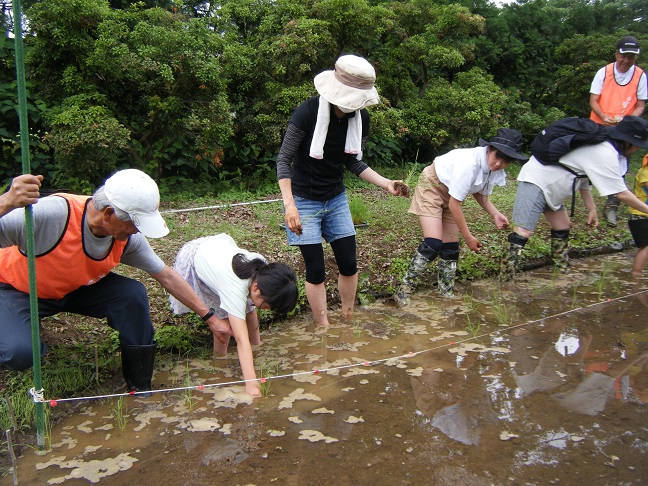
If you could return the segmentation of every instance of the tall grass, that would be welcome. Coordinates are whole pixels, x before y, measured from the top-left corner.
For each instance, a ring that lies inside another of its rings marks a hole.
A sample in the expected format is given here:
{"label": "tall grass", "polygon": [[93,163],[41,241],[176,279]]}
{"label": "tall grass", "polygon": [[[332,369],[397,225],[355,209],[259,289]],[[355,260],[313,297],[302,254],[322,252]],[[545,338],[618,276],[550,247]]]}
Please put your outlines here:
{"label": "tall grass", "polygon": [[358,195],[349,197],[349,206],[353,223],[356,225],[364,224],[364,223],[368,222],[369,216],[369,208],[368,204],[364,201],[362,197]]}

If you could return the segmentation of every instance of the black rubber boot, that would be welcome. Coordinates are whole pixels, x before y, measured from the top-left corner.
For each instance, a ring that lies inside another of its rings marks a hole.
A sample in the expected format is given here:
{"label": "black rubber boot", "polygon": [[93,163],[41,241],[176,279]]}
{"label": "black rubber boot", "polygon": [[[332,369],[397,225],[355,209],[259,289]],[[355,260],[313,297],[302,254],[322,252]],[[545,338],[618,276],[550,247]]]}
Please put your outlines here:
{"label": "black rubber boot", "polygon": [[517,271],[520,255],[529,239],[513,232],[508,235],[509,248],[505,253],[501,261],[500,274],[500,281],[507,282],[513,280]]}
{"label": "black rubber boot", "polygon": [[[149,392],[152,388],[152,376],[155,362],[156,344],[150,345],[121,345],[122,369],[123,375],[129,392],[135,391],[140,392]],[[139,396],[149,397],[152,394],[139,394]]]}

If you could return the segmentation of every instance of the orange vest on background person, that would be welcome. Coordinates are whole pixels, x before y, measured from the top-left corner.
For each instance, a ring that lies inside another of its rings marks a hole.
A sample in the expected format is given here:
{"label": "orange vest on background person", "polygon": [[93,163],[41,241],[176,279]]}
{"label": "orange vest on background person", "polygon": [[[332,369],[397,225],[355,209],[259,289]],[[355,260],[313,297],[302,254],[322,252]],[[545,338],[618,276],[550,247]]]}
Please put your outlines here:
{"label": "orange vest on background person", "polygon": [[[616,80],[614,74],[614,62],[606,66],[605,77],[603,87],[598,102],[603,112],[612,117],[630,115],[635,108],[637,103],[637,90],[640,78],[644,71],[636,65],[634,67],[634,73],[629,83],[625,85],[620,85]],[[603,123],[602,119],[595,114],[593,110],[590,114],[590,119],[600,124]]]}
{"label": "orange vest on background person", "polygon": [[[119,263],[127,241],[114,240],[111,248],[106,257],[100,260],[94,259],[85,253],[82,235],[86,208],[90,197],[65,194],[58,194],[50,197],[62,197],[68,202],[68,219],[61,238],[52,249],[41,255],[35,257],[36,265],[37,291],[38,298],[58,300],[80,287],[93,284],[110,272]],[[0,249],[0,282],[6,283],[25,293],[29,293],[28,257],[16,246]]]}

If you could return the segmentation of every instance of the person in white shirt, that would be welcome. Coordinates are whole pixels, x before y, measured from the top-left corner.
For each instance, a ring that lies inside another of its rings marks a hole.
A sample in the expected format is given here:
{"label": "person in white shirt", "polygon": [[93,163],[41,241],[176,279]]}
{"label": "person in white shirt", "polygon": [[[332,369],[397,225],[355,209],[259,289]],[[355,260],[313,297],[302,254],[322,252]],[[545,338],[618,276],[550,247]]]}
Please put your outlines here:
{"label": "person in white shirt", "polygon": [[[521,252],[533,233],[541,215],[545,215],[551,227],[553,265],[560,271],[565,272],[569,269],[568,243],[571,221],[562,203],[572,195],[575,176],[559,165],[544,165],[532,156],[519,173],[513,216],[516,226],[508,238],[510,245],[507,253],[503,259],[503,280],[507,281],[513,279],[516,272]],[[637,198],[626,186],[620,171],[620,166],[626,166],[628,157],[640,148],[648,148],[648,121],[636,116],[625,116],[618,125],[609,128],[610,139],[598,144],[581,146],[571,151],[559,159],[560,164],[570,168],[581,177],[576,183],[588,212],[588,225],[595,228],[598,224],[597,210],[591,193],[592,184],[602,196],[614,195],[629,206],[643,212],[648,212],[648,206]]]}
{"label": "person in white shirt", "polygon": [[625,36],[618,41],[615,53],[615,62],[607,65],[598,70],[591,84],[590,95],[591,119],[605,126],[615,126],[625,115],[641,116],[645,108],[645,103],[648,98],[648,86],[646,72],[635,65],[641,50],[636,36]]}
{"label": "person in white shirt", "polygon": [[[615,53],[615,62],[607,65],[598,70],[592,82],[590,90],[590,105],[591,109],[590,118],[600,124],[607,126],[615,126],[625,115],[642,116],[648,96],[648,85],[646,73],[635,64],[640,53],[640,47],[638,39],[633,36],[624,36],[618,41]],[[613,227],[618,225],[617,213],[620,201],[613,195],[609,195],[606,201],[604,212],[608,224]],[[623,170],[622,175],[627,171],[627,167]]]}
{"label": "person in white shirt", "polygon": [[504,186],[506,177],[504,169],[514,160],[525,161],[529,158],[522,153],[523,137],[517,130],[503,127],[488,141],[479,138],[479,147],[456,149],[436,158],[421,174],[408,212],[418,215],[424,238],[417,249],[395,298],[396,304],[401,307],[408,304],[418,276],[438,255],[438,287],[441,295],[452,295],[459,253],[459,233],[463,236],[469,249],[478,253],[483,245],[469,230],[461,205],[468,195],[472,195],[479,204],[493,219],[498,230],[508,228],[509,221],[488,198],[495,186]]}
{"label": "person in white shirt", "polygon": [[[209,318],[213,315],[228,322],[231,327],[231,335],[236,339],[238,356],[245,382],[246,392],[254,397],[261,395],[254,368],[252,346],[260,344],[259,322],[256,308],[268,309],[284,315],[296,306],[298,295],[297,278],[292,268],[285,264],[277,262],[267,263],[263,256],[238,247],[230,235],[222,233],[213,236],[195,239],[185,244],[178,253],[174,268],[192,287],[205,303],[211,306],[210,311],[203,319]],[[171,295],[170,300],[172,309],[177,315],[190,310]],[[214,353],[224,355],[227,350],[227,344],[214,338]]]}

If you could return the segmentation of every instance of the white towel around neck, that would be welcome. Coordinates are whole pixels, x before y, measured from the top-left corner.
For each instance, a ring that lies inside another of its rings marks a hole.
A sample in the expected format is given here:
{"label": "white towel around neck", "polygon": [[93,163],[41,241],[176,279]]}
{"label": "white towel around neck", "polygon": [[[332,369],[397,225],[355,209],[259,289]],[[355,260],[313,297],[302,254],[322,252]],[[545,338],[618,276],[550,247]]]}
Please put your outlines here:
{"label": "white towel around neck", "polygon": [[[330,103],[320,96],[319,101],[318,114],[310,149],[310,157],[317,159],[322,159],[325,140],[327,135],[330,118]],[[362,123],[360,110],[356,110],[354,117],[348,119],[348,126],[344,153],[355,154],[358,161],[362,159],[361,141],[362,137]]]}

